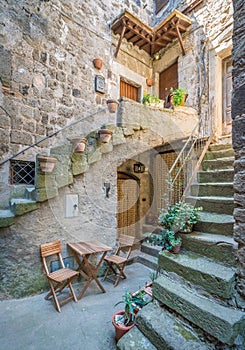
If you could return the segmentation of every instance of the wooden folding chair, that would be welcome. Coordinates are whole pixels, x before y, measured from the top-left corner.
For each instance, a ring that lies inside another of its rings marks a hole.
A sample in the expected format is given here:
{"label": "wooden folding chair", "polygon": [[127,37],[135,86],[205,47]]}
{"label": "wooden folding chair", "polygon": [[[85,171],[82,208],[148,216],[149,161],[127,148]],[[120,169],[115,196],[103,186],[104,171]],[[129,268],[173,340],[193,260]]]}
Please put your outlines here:
{"label": "wooden folding chair", "polygon": [[[120,235],[118,241],[118,247],[114,255],[106,256],[104,259],[108,266],[104,277],[103,280],[108,279],[113,281],[114,283],[114,288],[118,285],[120,278],[126,279],[126,274],[125,276],[124,270],[132,250],[135,239],[134,237],[125,235]],[[110,270],[114,274],[110,275],[109,274]],[[123,252],[124,256],[121,256]]]}
{"label": "wooden folding chair", "polygon": [[[57,311],[61,312],[61,306],[67,302],[72,299],[77,303],[77,299],[73,289],[72,284],[73,280],[79,275],[79,272],[73,270],[65,267],[62,257],[61,252],[62,250],[61,245],[61,241],[56,241],[44,244],[41,245],[41,255],[44,268],[49,284],[50,288],[49,292],[44,299],[48,300],[52,295]],[[54,255],[58,258],[61,268],[51,273],[48,265],[47,258]],[[69,296],[59,301],[57,294],[62,292],[63,289],[68,286],[70,290]]]}

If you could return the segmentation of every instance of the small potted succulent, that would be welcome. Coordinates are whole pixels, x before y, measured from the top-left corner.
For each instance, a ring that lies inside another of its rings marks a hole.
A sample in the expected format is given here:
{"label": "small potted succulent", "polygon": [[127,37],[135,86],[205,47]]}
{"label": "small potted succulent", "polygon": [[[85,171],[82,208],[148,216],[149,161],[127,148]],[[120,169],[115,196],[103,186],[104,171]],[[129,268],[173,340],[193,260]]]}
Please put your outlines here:
{"label": "small potted succulent", "polygon": [[122,303],[124,304],[124,309],[118,311],[113,314],[112,319],[112,323],[115,328],[116,333],[115,337],[117,341],[127,332],[135,325],[135,320],[137,312],[144,306],[149,303],[152,299],[147,295],[143,289],[131,294],[128,290],[123,296],[123,299],[116,303],[115,306],[116,306]]}

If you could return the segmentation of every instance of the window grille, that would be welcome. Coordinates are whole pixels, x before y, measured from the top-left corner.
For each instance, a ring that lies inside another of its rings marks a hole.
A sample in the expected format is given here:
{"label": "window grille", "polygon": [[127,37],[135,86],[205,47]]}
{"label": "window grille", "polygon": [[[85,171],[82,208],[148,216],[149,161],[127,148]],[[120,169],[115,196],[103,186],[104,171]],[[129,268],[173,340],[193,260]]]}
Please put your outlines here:
{"label": "window grille", "polygon": [[19,184],[34,185],[35,183],[35,162],[27,161],[15,160],[11,160],[10,163],[10,176],[9,180],[10,184]]}

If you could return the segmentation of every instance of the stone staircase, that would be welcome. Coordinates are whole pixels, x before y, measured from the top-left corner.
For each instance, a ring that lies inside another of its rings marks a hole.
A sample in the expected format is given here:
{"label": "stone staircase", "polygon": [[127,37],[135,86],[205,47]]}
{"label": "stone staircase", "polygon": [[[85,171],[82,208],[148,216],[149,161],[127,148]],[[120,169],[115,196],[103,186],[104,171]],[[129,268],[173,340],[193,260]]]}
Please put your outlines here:
{"label": "stone staircase", "polygon": [[[144,254],[158,255],[158,268],[160,274],[153,284],[154,302],[143,308],[138,314],[135,327],[117,342],[117,349],[142,349],[173,349],[177,350],[204,349],[237,349],[241,350],[245,348],[245,322],[244,303],[237,294],[235,289],[236,275],[236,254],[237,246],[233,239],[233,163],[233,152],[231,144],[226,144],[215,144],[210,146],[197,177],[197,182],[192,187],[186,201],[196,206],[202,206],[201,221],[194,227],[195,231],[190,234],[182,234],[182,249],[180,254],[175,255],[168,252],[162,252],[144,242],[141,248]],[[150,227],[151,232],[157,227]]]}

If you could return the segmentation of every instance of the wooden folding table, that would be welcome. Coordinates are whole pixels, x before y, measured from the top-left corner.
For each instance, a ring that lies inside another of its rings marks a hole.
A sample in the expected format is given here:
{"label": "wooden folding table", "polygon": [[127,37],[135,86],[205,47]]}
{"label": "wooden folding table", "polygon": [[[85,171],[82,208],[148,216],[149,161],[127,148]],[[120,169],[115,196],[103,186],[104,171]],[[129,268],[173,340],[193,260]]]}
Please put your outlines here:
{"label": "wooden folding table", "polygon": [[[79,271],[81,274],[87,281],[85,285],[79,295],[77,299],[80,300],[84,294],[91,282],[94,280],[104,294],[106,291],[98,280],[97,273],[101,264],[102,263],[107,252],[112,250],[112,248],[98,241],[91,241],[89,242],[85,242],[67,243],[68,246],[73,252],[75,259],[79,266]],[[100,258],[97,258],[97,254],[101,254]],[[94,258],[93,260],[93,255],[96,255]]]}

